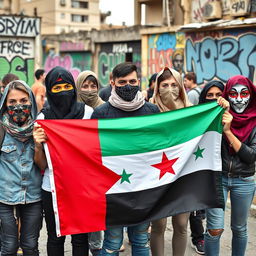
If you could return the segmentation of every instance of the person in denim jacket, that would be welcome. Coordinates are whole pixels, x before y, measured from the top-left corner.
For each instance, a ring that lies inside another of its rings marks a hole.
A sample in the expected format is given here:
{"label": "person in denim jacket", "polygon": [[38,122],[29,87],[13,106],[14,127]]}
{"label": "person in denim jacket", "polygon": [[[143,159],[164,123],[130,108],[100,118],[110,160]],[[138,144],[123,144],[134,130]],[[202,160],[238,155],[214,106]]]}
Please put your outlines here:
{"label": "person in denim jacket", "polygon": [[[228,80],[222,95],[230,104],[230,110],[224,112],[222,121],[223,125],[222,153],[222,180],[224,199],[226,203],[228,192],[230,193],[231,209],[232,248],[232,256],[241,256],[245,255],[248,237],[247,230],[247,222],[250,208],[255,191],[255,185],[254,176],[255,172],[256,150],[256,88],[249,79],[241,75],[237,75]],[[214,208],[212,209],[207,209],[207,231],[205,235],[205,254],[208,256],[218,256],[220,249],[220,237],[224,230],[224,217],[225,211],[221,208]]]}
{"label": "person in denim jacket", "polygon": [[[0,118],[2,127],[4,132],[0,156],[0,212],[2,248],[1,255],[16,256],[18,247],[21,247],[24,255],[31,255],[35,256],[39,255],[38,246],[38,241],[42,218],[41,201],[41,174],[39,169],[34,163],[34,143],[32,135],[34,121],[37,115],[37,109],[35,100],[31,90],[23,81],[16,80],[9,83],[5,89],[0,104]],[[16,213],[19,212],[21,223],[20,238],[18,234],[17,218]]]}

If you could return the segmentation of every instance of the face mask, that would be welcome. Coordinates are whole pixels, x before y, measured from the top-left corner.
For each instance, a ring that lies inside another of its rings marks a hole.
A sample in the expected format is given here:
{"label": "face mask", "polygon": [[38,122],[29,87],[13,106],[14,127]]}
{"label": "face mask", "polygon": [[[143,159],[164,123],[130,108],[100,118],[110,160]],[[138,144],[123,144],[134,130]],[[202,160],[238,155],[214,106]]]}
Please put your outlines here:
{"label": "face mask", "polygon": [[119,87],[115,86],[115,90],[118,96],[124,100],[130,102],[128,101],[132,101],[135,97],[137,93],[139,90],[139,86],[132,86],[129,84],[127,84],[124,86]]}
{"label": "face mask", "polygon": [[228,96],[230,104],[233,110],[237,113],[243,113],[250,101],[250,93],[247,86],[238,84],[237,84],[233,86],[229,92],[229,96]]}
{"label": "face mask", "polygon": [[179,97],[179,92],[180,94],[179,87],[174,87],[176,88],[159,88],[159,93],[162,101],[165,106],[170,108],[173,105],[171,104],[174,99],[174,101],[177,100]]}
{"label": "face mask", "polygon": [[80,94],[80,96],[84,103],[85,103],[90,106],[94,105],[98,98],[98,92],[96,91],[81,91]]}
{"label": "face mask", "polygon": [[74,99],[74,88],[73,90],[65,91],[60,92],[52,94],[52,100],[54,103],[58,108],[64,115],[68,113],[70,111],[72,103],[73,103]]}
{"label": "face mask", "polygon": [[24,125],[24,124],[29,116],[30,116],[32,106],[30,105],[26,105],[18,104],[14,106],[7,106],[7,112],[10,117],[12,121],[13,122],[20,126]]}
{"label": "face mask", "polygon": [[206,99],[205,98],[204,103],[215,102],[218,100],[216,99]]}

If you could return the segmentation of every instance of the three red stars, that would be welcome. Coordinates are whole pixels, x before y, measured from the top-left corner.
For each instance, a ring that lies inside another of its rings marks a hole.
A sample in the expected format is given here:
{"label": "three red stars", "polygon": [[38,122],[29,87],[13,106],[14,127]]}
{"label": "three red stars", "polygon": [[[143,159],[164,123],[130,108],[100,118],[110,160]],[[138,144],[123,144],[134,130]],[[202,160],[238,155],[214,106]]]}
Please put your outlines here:
{"label": "three red stars", "polygon": [[151,165],[154,167],[160,170],[160,173],[159,180],[168,172],[172,174],[176,174],[175,173],[172,166],[173,166],[173,164],[179,159],[177,158],[169,160],[166,155],[164,151],[162,157],[162,162],[161,162],[157,164]]}

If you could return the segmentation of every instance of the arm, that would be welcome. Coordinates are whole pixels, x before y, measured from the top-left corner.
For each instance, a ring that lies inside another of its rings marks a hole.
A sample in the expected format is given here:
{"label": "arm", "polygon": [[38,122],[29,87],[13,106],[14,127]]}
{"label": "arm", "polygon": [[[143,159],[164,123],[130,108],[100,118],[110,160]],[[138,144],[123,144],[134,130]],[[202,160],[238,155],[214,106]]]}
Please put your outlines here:
{"label": "arm", "polygon": [[46,142],[47,138],[43,129],[39,124],[35,124],[33,132],[33,136],[35,145],[35,150],[34,161],[38,167],[42,170],[46,169],[47,165],[47,162],[45,154],[42,143]]}

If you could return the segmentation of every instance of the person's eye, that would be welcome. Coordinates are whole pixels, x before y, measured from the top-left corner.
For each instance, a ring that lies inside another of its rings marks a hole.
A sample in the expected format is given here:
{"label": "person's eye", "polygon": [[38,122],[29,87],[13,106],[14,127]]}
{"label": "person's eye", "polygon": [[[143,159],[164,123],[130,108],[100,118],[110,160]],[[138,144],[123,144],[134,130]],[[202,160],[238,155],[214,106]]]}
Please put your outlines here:
{"label": "person's eye", "polygon": [[171,87],[176,88],[177,86],[177,84],[171,84]]}
{"label": "person's eye", "polygon": [[137,80],[135,79],[133,79],[128,82],[131,84],[136,84],[137,82]]}
{"label": "person's eye", "polygon": [[23,99],[20,101],[24,104],[28,102],[28,99]]}
{"label": "person's eye", "polygon": [[207,94],[207,96],[205,97],[211,98],[214,96],[211,94]]}
{"label": "person's eye", "polygon": [[59,86],[54,87],[52,88],[57,91],[61,89],[61,87]]}
{"label": "person's eye", "polygon": [[10,99],[9,104],[13,105],[17,102],[15,100],[11,100]]}
{"label": "person's eye", "polygon": [[122,80],[118,82],[120,85],[123,85],[127,82]]}
{"label": "person's eye", "polygon": [[66,86],[65,84],[65,89],[71,89],[73,87],[71,85],[67,84]]}

